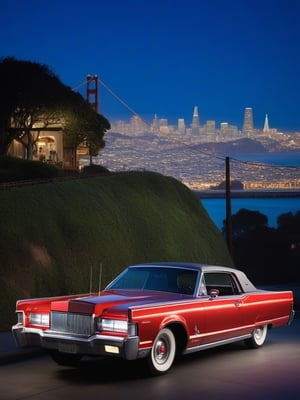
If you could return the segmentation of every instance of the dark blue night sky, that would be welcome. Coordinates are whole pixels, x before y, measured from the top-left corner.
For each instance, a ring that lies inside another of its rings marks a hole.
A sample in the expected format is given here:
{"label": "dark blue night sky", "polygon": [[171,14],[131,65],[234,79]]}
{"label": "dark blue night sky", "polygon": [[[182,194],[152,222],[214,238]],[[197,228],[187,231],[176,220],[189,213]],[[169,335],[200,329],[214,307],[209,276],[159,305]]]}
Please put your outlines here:
{"label": "dark blue night sky", "polygon": [[[235,125],[241,130],[245,106],[253,108],[255,128],[263,128],[265,114],[268,114],[270,127],[285,131],[300,131],[300,23],[300,0],[120,0],[63,1],[17,0],[2,2],[0,8],[0,57],[12,56],[47,64],[60,78],[63,82],[73,88],[85,81],[87,74],[97,74],[102,81],[144,118],[151,121],[155,113],[161,118],[168,118],[170,123],[176,123],[177,118],[185,118],[188,125],[191,121],[194,106],[198,105],[201,124],[210,119]],[[117,119],[129,119],[130,113],[113,98],[105,89],[100,87],[100,112],[113,121]]]}

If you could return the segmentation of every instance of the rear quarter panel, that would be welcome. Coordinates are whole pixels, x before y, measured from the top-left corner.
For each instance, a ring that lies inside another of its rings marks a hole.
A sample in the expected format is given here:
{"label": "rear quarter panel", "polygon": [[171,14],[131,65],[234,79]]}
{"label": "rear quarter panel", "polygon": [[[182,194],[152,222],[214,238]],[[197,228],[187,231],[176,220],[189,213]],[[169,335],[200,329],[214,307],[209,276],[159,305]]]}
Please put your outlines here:
{"label": "rear quarter panel", "polygon": [[259,291],[247,294],[242,301],[242,306],[244,310],[245,324],[250,325],[254,325],[256,326],[261,324],[268,323],[274,327],[286,324],[288,323],[293,305],[293,292],[289,291],[283,292]]}

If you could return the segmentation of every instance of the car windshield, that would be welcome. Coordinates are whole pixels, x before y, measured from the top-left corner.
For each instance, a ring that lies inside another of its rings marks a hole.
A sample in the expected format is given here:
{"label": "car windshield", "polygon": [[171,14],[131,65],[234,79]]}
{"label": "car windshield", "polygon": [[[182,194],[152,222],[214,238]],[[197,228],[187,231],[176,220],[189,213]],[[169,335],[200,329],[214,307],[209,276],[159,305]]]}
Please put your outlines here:
{"label": "car windshield", "polygon": [[112,282],[106,289],[132,289],[147,290],[164,291],[192,295],[194,294],[197,277],[197,271],[187,269],[179,268],[155,267],[136,267],[132,268],[129,268]]}

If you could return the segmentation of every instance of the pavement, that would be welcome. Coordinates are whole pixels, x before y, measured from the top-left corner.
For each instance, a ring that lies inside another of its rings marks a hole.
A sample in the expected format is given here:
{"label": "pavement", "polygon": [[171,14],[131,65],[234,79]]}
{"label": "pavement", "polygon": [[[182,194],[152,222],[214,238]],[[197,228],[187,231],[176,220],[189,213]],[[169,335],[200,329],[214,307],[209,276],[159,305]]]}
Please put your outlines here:
{"label": "pavement", "polygon": [[42,354],[45,352],[43,349],[35,347],[21,348],[17,347],[13,336],[12,332],[0,332],[0,365],[7,363],[12,362]]}

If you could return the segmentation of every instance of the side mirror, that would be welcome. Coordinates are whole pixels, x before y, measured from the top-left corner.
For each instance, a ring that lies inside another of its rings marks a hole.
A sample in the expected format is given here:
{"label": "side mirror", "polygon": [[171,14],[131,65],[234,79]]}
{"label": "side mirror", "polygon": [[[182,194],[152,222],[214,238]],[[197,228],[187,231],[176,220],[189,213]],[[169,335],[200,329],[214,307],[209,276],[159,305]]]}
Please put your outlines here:
{"label": "side mirror", "polygon": [[209,292],[209,294],[211,298],[211,299],[215,298],[219,296],[219,290],[217,289],[211,289]]}

